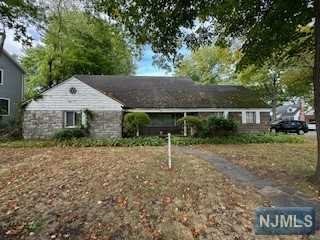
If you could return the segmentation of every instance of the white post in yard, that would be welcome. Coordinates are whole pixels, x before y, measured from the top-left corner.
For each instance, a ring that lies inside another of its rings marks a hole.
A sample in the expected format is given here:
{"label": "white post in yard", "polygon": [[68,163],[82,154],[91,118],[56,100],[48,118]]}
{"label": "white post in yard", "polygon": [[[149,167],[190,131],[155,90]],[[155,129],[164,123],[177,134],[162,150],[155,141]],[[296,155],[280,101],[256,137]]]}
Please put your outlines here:
{"label": "white post in yard", "polygon": [[172,134],[168,133],[168,166],[170,170],[171,168],[171,135]]}
{"label": "white post in yard", "polygon": [[[186,120],[184,120],[184,135],[186,138],[187,134],[187,129]],[[185,111],[184,113],[184,117],[187,117],[187,113]]]}

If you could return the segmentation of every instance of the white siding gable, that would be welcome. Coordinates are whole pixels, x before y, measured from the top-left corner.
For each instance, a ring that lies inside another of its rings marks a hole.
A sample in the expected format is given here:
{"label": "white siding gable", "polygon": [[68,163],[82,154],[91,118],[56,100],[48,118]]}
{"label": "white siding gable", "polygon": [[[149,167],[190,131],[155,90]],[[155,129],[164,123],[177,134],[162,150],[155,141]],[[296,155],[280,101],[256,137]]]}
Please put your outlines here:
{"label": "white siding gable", "polygon": [[[38,100],[33,100],[27,105],[26,110],[64,110],[62,111],[71,110],[76,111],[83,110],[87,109],[95,111],[122,111],[122,104],[91,87],[86,84],[75,78],[72,78],[46,91],[42,94],[42,98],[36,99]],[[70,94],[70,88],[74,88],[77,90],[76,94]]]}

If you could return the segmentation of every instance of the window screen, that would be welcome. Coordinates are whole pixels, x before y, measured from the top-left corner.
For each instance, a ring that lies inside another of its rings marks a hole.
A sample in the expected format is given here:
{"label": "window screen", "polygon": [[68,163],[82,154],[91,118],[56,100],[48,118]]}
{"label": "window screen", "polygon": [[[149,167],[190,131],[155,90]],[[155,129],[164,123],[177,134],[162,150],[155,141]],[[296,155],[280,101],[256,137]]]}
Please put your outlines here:
{"label": "window screen", "polygon": [[256,123],[256,116],[255,112],[246,112],[246,123]]}
{"label": "window screen", "polygon": [[81,123],[81,113],[77,112],[69,111],[67,112],[65,112],[65,127],[80,127]]}
{"label": "window screen", "polygon": [[66,127],[70,127],[75,126],[75,112],[66,112],[65,117],[66,117],[65,122]]}

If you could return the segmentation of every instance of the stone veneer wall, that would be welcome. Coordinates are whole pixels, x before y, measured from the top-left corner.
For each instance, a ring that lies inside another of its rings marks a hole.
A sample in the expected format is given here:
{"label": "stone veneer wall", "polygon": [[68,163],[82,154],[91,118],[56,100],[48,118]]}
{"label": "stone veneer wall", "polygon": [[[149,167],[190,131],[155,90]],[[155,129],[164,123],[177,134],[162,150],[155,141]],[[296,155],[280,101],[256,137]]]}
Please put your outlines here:
{"label": "stone veneer wall", "polygon": [[63,128],[63,111],[30,111],[26,110],[24,113],[23,122],[23,135],[25,139],[38,138],[43,139],[52,137],[55,132],[62,128]]}
{"label": "stone veneer wall", "polygon": [[118,137],[122,137],[122,115],[123,115],[121,111],[94,111],[93,114],[93,118],[90,122],[90,135],[95,138],[99,138]]}
{"label": "stone veneer wall", "polygon": [[[63,128],[64,124],[64,111],[50,111],[26,110],[24,113],[23,132],[23,136],[27,139],[34,138],[38,138],[43,139],[52,137],[57,131]],[[93,118],[90,122],[90,135],[95,138],[122,137],[122,112],[118,111],[92,111],[93,115]]]}

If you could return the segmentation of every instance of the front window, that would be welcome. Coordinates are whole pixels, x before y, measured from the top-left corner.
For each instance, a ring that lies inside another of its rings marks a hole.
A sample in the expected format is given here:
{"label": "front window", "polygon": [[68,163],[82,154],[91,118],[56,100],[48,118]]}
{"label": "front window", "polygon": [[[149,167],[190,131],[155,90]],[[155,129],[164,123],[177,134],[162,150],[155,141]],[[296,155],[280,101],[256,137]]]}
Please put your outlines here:
{"label": "front window", "polygon": [[0,97],[0,116],[8,116],[9,114],[9,99],[1,99]]}
{"label": "front window", "polygon": [[65,112],[65,127],[70,128],[80,127],[81,123],[81,114],[80,112],[68,111],[69,112]]}
{"label": "front window", "polygon": [[246,123],[256,123],[256,113],[254,112],[246,112]]}
{"label": "front window", "polygon": [[3,69],[0,69],[0,85],[3,85],[4,81],[4,74],[2,73],[4,73]]}
{"label": "front window", "polygon": [[160,114],[155,113],[153,114],[149,114],[151,121],[149,125],[149,127],[162,127],[167,126],[165,127],[171,126],[175,126],[176,124],[176,119],[179,119],[179,117],[177,118],[178,117],[174,114],[158,113]]}

